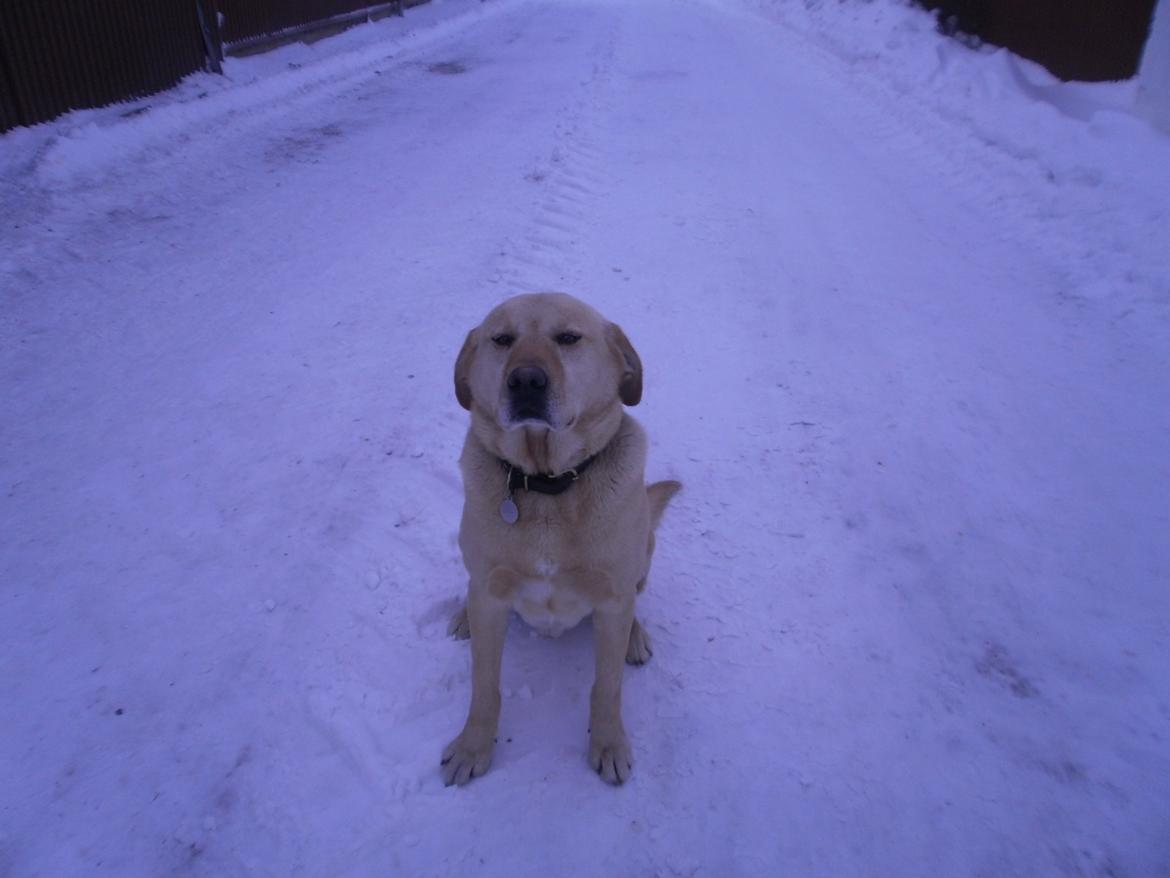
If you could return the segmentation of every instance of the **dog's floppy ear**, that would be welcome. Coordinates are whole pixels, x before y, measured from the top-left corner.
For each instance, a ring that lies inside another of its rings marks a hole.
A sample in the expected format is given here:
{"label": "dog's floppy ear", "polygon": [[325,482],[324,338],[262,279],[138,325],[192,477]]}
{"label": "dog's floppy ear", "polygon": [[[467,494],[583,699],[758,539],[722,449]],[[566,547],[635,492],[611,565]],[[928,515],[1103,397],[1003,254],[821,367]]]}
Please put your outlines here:
{"label": "dog's floppy ear", "polygon": [[476,330],[472,329],[468,334],[457,358],[454,371],[454,381],[456,397],[460,405],[469,411],[472,403],[472,396],[469,377],[469,371],[478,343]]}
{"label": "dog's floppy ear", "polygon": [[622,371],[622,376],[619,386],[619,397],[626,406],[633,406],[639,403],[642,395],[643,371],[640,357],[620,327],[610,322],[607,328],[607,334],[610,345],[619,359]]}

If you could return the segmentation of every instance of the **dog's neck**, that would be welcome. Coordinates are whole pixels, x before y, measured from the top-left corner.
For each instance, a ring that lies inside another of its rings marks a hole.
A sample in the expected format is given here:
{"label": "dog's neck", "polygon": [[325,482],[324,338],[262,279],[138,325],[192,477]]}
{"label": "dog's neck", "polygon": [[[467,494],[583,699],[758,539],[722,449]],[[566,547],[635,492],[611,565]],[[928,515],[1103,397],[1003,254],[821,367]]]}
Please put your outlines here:
{"label": "dog's neck", "polygon": [[507,471],[509,496],[521,490],[535,492],[553,496],[561,494],[574,484],[596,460],[598,455],[594,454],[559,474],[542,475],[528,473],[499,457],[499,464]]}

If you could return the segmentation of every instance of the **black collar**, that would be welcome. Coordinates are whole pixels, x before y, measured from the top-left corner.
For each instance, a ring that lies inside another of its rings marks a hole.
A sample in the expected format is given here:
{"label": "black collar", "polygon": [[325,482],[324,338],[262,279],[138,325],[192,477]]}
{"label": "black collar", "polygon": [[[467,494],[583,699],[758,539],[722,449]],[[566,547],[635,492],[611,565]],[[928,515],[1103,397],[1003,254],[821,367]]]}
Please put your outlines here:
{"label": "black collar", "polygon": [[533,491],[549,495],[559,495],[569,488],[591,465],[596,460],[597,454],[587,458],[579,464],[556,476],[528,474],[501,458],[500,463],[508,471],[508,496],[519,490]]}

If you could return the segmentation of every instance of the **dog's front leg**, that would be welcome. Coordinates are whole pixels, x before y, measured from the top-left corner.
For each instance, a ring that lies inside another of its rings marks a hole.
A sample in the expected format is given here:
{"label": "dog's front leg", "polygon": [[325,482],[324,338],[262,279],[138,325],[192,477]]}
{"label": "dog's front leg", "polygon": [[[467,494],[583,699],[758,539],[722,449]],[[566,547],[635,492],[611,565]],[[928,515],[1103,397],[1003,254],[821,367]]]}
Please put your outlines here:
{"label": "dog's front leg", "polygon": [[614,601],[594,610],[593,617],[596,677],[591,693],[590,712],[590,738],[589,759],[591,765],[607,783],[618,785],[624,783],[631,773],[633,759],[621,716],[621,703],[624,666],[634,614],[633,597]]}
{"label": "dog's front leg", "polygon": [[445,785],[462,785],[486,772],[491,765],[501,705],[500,686],[502,655],[510,606],[501,593],[507,590],[497,569],[486,583],[470,583],[467,605],[472,657],[472,695],[468,718],[463,730],[444,750],[441,763]]}

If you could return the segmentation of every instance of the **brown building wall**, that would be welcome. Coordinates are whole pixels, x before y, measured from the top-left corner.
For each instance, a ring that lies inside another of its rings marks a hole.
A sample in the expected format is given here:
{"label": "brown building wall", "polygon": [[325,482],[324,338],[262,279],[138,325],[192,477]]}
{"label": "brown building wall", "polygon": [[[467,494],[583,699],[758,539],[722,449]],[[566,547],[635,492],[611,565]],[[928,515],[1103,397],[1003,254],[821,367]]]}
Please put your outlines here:
{"label": "brown building wall", "polygon": [[1136,75],[1156,0],[920,0],[923,6],[939,10],[940,26],[955,28],[1039,62],[1061,78],[1088,81],[1126,79]]}

